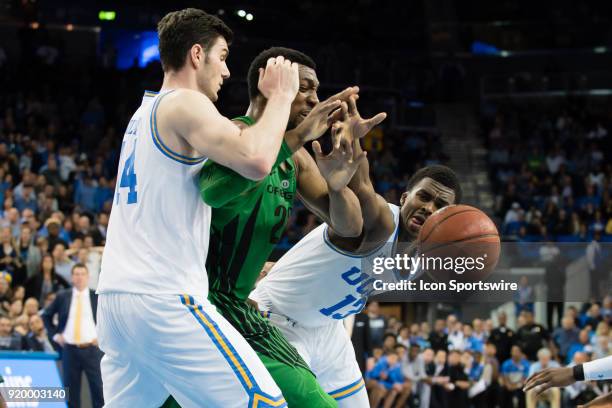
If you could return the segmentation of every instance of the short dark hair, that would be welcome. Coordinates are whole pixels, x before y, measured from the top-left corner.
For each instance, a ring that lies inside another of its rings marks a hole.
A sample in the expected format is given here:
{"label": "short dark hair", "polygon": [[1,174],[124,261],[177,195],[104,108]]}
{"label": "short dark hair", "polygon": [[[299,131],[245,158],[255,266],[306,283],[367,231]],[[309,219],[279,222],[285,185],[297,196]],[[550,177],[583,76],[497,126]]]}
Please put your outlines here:
{"label": "short dark hair", "polygon": [[71,274],[73,274],[76,269],[79,268],[83,268],[89,273],[88,269],[86,265],[82,263],[75,263],[71,269]]}
{"label": "short dark hair", "polygon": [[407,184],[407,191],[410,190],[423,179],[428,177],[445,186],[453,190],[455,194],[455,204],[460,203],[462,198],[462,189],[458,178],[455,172],[447,166],[439,165],[431,165],[419,169],[409,180]]}
{"label": "short dark hair", "polygon": [[182,10],[167,13],[160,21],[157,26],[159,41],[159,50],[163,71],[178,70],[184,66],[187,53],[194,44],[200,44],[207,52],[212,46],[218,36],[224,37],[228,44],[233,40],[233,32],[222,20],[199,9],[193,8],[187,8]]}
{"label": "short dark hair", "polygon": [[258,87],[259,73],[259,68],[265,68],[269,58],[273,58],[281,56],[291,61],[316,70],[316,65],[313,59],[301,52],[293,49],[282,47],[271,47],[261,52],[250,64],[247,76],[247,82],[250,101],[253,100],[256,96],[260,94]]}

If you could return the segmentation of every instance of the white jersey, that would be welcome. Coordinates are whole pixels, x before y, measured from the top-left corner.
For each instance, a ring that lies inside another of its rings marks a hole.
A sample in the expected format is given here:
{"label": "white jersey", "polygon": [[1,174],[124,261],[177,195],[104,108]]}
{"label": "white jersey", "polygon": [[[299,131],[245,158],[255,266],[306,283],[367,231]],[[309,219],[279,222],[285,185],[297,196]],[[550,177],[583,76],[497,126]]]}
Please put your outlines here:
{"label": "white jersey", "polygon": [[260,281],[250,297],[257,302],[262,311],[276,312],[292,319],[307,327],[317,327],[359,312],[363,309],[372,290],[373,279],[371,272],[372,259],[379,257],[390,257],[394,253],[400,222],[400,208],[389,203],[394,218],[395,228],[385,244],[376,250],[364,255],[355,255],[335,247],[329,240],[327,223],[320,225],[303,238],[277,261],[266,277]]}
{"label": "white jersey", "polygon": [[206,158],[190,158],[174,152],[164,144],[157,130],[156,110],[160,102],[169,91],[158,94],[146,91],[140,107],[132,117],[123,139],[117,178],[117,183],[109,223],[97,293],[122,292],[145,294],[186,294],[206,297],[208,293],[208,282],[205,265],[208,250],[211,209],[201,200],[197,183],[197,176]]}

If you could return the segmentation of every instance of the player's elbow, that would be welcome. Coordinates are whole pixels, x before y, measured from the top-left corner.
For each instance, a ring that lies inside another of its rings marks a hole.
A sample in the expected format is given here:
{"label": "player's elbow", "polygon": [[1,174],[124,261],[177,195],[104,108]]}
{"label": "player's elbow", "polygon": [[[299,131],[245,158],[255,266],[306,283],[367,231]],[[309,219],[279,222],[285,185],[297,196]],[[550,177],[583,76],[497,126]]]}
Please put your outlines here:
{"label": "player's elbow", "polygon": [[360,236],[362,232],[363,226],[363,221],[360,219],[353,222],[348,223],[347,225],[337,226],[334,227],[334,232],[338,235],[345,238],[356,238]]}
{"label": "player's elbow", "polygon": [[243,176],[247,178],[255,181],[259,181],[263,179],[270,174],[273,165],[270,161],[263,157],[253,157],[248,160]]}

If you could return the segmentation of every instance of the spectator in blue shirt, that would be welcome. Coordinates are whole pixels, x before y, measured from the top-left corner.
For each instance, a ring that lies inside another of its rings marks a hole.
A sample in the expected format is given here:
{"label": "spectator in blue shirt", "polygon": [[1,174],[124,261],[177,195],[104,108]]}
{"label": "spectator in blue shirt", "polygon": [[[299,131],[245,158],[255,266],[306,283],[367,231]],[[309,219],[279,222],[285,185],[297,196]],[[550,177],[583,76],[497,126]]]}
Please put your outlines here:
{"label": "spectator in blue shirt", "polygon": [[[553,387],[536,397],[536,389],[529,390],[526,394],[527,408],[535,408],[538,404],[539,401],[545,401],[549,403],[551,408],[560,408],[561,404],[561,396],[560,389]],[[556,368],[560,367],[557,361],[551,359],[551,351],[547,348],[542,348],[537,352],[538,361],[532,364],[529,370],[529,377],[547,368]]]}
{"label": "spectator in blue shirt", "polygon": [[575,326],[574,319],[570,316],[567,315],[563,317],[561,327],[558,327],[553,333],[552,338],[559,348],[559,353],[561,358],[565,360],[568,354],[570,347],[573,343],[577,343],[579,338],[579,330]]}
{"label": "spectator in blue shirt", "polygon": [[589,336],[589,332],[586,328],[580,331],[578,338],[578,341],[570,345],[566,358],[566,363],[568,364],[572,362],[575,353],[578,352],[593,353],[593,348],[590,342]]}
{"label": "spectator in blue shirt", "polygon": [[525,396],[522,390],[525,381],[528,377],[529,367],[529,362],[525,359],[521,347],[514,345],[511,350],[511,358],[505,361],[502,365],[501,369],[502,391],[501,402],[502,408],[509,408],[513,407],[513,398],[517,397],[519,404],[519,408],[525,408]]}
{"label": "spectator in blue shirt", "polygon": [[366,373],[367,387],[369,391],[370,405],[377,408],[380,403],[392,390],[396,390],[403,385],[404,380],[397,351],[393,350],[388,352],[382,356],[372,369]]}

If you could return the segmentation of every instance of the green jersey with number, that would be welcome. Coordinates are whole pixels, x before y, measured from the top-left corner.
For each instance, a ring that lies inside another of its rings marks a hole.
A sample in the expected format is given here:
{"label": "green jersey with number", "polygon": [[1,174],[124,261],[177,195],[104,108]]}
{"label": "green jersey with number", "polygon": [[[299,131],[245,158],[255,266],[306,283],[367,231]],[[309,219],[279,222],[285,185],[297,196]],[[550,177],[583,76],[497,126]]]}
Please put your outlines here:
{"label": "green jersey with number", "polygon": [[[206,265],[210,286],[210,291],[226,293],[243,300],[247,299],[265,263],[281,237],[291,210],[296,190],[295,164],[291,158],[292,151],[283,143],[276,162],[270,174],[260,181],[251,181],[231,170],[209,160],[200,172],[200,189],[202,197],[212,208],[210,244]],[[237,118],[249,125],[253,124],[248,116]]]}
{"label": "green jersey with number", "polygon": [[[256,351],[289,365],[307,367],[293,346],[288,343],[279,331],[275,328],[252,307],[246,301],[256,282],[264,265],[284,231],[292,206],[296,190],[295,164],[291,157],[292,153],[284,141],[276,162],[268,176],[261,181],[252,181],[225,167],[211,161],[206,162],[200,174],[199,184],[202,199],[212,207],[209,251],[206,262],[209,284],[209,299],[226,319],[236,327]],[[250,126],[254,123],[249,117],[236,118]]]}

